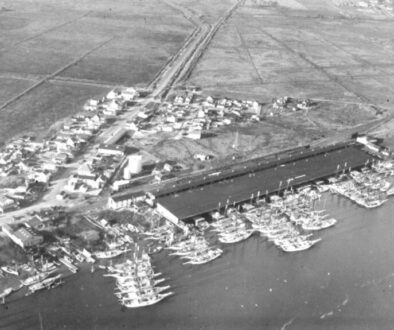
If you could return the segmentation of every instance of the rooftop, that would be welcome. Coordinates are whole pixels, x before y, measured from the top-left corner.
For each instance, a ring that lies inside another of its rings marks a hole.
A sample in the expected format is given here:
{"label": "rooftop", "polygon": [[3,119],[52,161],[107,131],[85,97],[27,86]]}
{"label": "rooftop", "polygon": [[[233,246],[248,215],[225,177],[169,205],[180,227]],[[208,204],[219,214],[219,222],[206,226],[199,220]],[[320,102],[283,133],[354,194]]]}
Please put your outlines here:
{"label": "rooftop", "polygon": [[374,157],[362,150],[358,145],[350,144],[345,146],[339,146],[335,149],[329,148],[319,149],[318,153],[309,153],[308,157],[298,157],[271,162],[271,165],[251,166],[238,176],[219,176],[218,180],[201,184],[201,185],[178,190],[168,194],[164,194],[156,198],[157,203],[164,207],[180,219],[186,219],[216,210],[220,207],[248,200],[251,196],[266,195],[291,186],[295,186],[332,175],[345,168],[355,168],[363,166],[369,160]]}

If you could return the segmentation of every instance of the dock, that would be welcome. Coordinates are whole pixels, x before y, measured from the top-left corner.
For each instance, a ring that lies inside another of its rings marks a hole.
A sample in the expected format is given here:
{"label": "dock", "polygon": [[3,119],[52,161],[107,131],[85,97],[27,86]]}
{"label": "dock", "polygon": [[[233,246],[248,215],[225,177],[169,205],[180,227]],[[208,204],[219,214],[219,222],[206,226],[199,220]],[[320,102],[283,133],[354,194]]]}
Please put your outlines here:
{"label": "dock", "polygon": [[260,158],[234,165],[208,172],[165,188],[151,193],[154,195],[158,211],[172,221],[185,221],[210,212],[239,204],[256,198],[260,198],[279,193],[292,187],[298,187],[319,180],[323,180],[343,172],[361,168],[372,162],[376,157],[366,151],[360,144],[351,141],[346,143],[342,143],[314,149],[310,148],[302,148],[279,157]]}

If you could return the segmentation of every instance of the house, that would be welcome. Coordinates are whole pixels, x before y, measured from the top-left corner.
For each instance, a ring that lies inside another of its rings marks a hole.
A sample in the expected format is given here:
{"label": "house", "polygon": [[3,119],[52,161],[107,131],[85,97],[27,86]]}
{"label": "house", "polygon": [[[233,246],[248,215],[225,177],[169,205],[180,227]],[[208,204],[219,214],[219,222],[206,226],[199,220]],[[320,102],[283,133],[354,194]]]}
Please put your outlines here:
{"label": "house", "polygon": [[0,195],[0,213],[3,213],[17,207],[18,205],[18,203],[14,200],[6,196],[2,195]]}
{"label": "house", "polygon": [[101,144],[98,149],[98,153],[101,154],[106,155],[123,156],[125,152],[125,148],[124,147],[119,145],[105,144]]}
{"label": "house", "polygon": [[38,183],[43,183],[45,184],[49,182],[50,181],[51,173],[46,171],[44,172],[34,172],[30,174],[29,173],[28,179],[31,181]]}
{"label": "house", "polygon": [[36,215],[33,216],[33,217],[28,220],[29,221],[24,222],[24,225],[28,228],[34,229],[37,230],[42,230],[44,227],[43,220],[40,216]]}
{"label": "house", "polygon": [[37,234],[32,230],[29,228],[24,228],[22,227],[16,230],[13,230],[10,226],[5,224],[2,227],[3,232],[16,244],[23,248],[24,249],[30,247],[36,246],[42,243],[43,241],[43,236]]}
{"label": "house", "polygon": [[112,100],[111,101],[104,104],[103,105],[104,111],[103,109],[103,114],[109,116],[117,116],[122,109],[122,105],[117,102],[118,101]]}
{"label": "house", "polygon": [[191,131],[187,132],[186,138],[187,136],[187,138],[196,140],[201,138],[201,130],[190,130]]}
{"label": "house", "polygon": [[134,202],[145,199],[145,192],[143,191],[139,191],[137,192],[121,195],[113,195],[109,197],[107,207],[108,205],[108,208],[116,210],[121,208],[130,207]]}
{"label": "house", "polygon": [[382,155],[387,157],[388,153],[386,149],[382,148],[373,142],[375,142],[375,139],[365,135],[359,135],[356,137],[356,141],[361,144],[362,144],[371,152],[375,154],[379,154],[381,151],[385,150],[385,153]]}
{"label": "house", "polygon": [[77,175],[81,177],[83,177],[93,179],[96,177],[96,173],[94,173],[94,171],[90,164],[86,163],[85,163],[80,166],[79,167],[77,171]]}
{"label": "house", "polygon": [[66,153],[60,153],[56,155],[52,160],[54,163],[59,164],[63,164],[67,163],[67,162],[69,159],[69,155]]}

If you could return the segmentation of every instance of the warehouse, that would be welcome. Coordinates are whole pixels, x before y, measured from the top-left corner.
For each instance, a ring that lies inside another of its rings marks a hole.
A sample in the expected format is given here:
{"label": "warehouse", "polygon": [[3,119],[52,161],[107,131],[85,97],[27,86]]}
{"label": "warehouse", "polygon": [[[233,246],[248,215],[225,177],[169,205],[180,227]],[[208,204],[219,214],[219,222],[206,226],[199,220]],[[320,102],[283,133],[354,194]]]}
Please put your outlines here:
{"label": "warehouse", "polygon": [[237,163],[233,166],[238,169],[233,171],[229,168],[222,172],[218,171],[216,176],[211,173],[207,175],[199,175],[200,184],[195,177],[189,180],[189,187],[184,183],[153,193],[159,210],[166,218],[171,217],[171,221],[187,220],[200,215],[233,205],[244,202],[257,197],[263,197],[291,187],[296,187],[317,180],[327,178],[345,170],[357,169],[372,161],[375,157],[364,151],[361,145],[353,143],[346,143],[317,149],[301,150],[289,156],[267,162],[262,159],[257,159],[240,168]]}

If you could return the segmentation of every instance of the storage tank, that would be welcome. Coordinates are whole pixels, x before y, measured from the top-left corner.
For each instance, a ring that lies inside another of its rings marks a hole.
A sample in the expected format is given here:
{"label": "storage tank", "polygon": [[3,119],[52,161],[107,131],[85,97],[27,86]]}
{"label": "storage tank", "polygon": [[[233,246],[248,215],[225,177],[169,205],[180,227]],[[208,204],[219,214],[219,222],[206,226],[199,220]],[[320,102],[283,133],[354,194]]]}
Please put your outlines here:
{"label": "storage tank", "polygon": [[129,179],[130,179],[133,174],[137,174],[141,172],[142,170],[142,156],[140,155],[130,155],[127,160],[127,164],[124,169],[124,178],[128,180]]}

